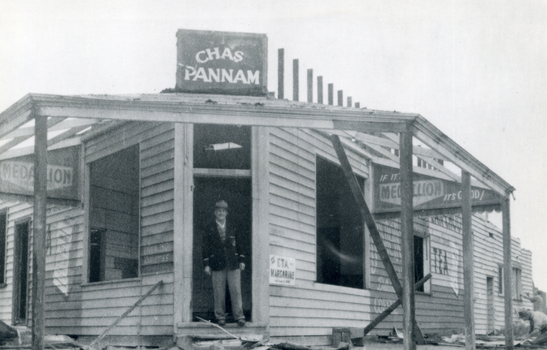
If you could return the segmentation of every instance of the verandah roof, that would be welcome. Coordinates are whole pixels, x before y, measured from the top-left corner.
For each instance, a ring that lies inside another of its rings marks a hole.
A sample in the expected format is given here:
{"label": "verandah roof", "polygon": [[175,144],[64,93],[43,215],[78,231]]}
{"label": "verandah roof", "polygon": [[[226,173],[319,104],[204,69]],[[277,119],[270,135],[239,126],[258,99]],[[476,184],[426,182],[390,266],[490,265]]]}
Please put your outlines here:
{"label": "verandah roof", "polygon": [[507,196],[516,189],[510,185],[419,114],[402,113],[307,103],[259,97],[188,94],[103,95],[62,96],[58,95],[29,94],[0,114],[0,160],[34,153],[32,144],[34,135],[33,121],[35,117],[48,117],[48,150],[80,144],[83,139],[124,122],[132,121],[225,124],[309,128],[340,136],[345,145],[359,151],[374,163],[398,167],[399,158],[390,151],[399,148],[399,139],[395,133],[411,131],[414,137],[422,143],[424,147],[413,146],[413,154],[428,163],[430,169],[415,167],[415,172],[460,182],[460,176],[449,169],[449,163],[467,172],[480,183],[503,196]]}

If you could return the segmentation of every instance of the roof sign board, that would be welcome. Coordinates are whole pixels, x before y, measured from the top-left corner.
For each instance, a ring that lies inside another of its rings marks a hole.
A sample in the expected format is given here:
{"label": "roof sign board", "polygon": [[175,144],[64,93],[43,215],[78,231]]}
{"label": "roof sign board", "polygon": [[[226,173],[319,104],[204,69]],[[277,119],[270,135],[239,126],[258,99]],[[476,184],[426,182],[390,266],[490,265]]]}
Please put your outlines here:
{"label": "roof sign board", "polygon": [[267,94],[267,38],[265,34],[240,33],[208,31],[182,30],[177,31],[177,58],[176,91],[181,92],[262,96]]}
{"label": "roof sign board", "polygon": [[[413,184],[414,192],[413,205],[415,211],[426,211],[430,210],[436,213],[442,213],[443,209],[447,211],[461,208],[462,192],[460,183],[414,173],[413,176]],[[401,198],[400,173],[399,169],[374,164],[374,204],[373,211],[376,214],[389,213],[398,213],[401,209]],[[472,207],[478,210],[498,206],[502,198],[497,192],[479,187],[472,187],[471,191]]]}
{"label": "roof sign board", "polygon": [[[76,146],[47,152],[48,161],[47,172],[47,197],[50,198],[70,200],[80,200],[80,177],[79,164],[80,147]],[[0,161],[0,194],[30,196],[34,196],[34,155],[24,156]]]}

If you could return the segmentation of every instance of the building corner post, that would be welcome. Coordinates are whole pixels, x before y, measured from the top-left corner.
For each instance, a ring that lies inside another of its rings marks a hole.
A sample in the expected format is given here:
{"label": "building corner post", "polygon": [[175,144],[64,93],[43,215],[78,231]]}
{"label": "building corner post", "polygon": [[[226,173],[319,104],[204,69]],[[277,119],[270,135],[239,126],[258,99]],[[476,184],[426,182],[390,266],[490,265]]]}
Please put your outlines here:
{"label": "building corner post", "polygon": [[474,247],[472,227],[472,214],[471,191],[471,175],[466,171],[462,170],[462,180],[461,184],[462,198],[462,236],[464,272],[464,293],[465,297],[464,308],[465,330],[465,344],[466,350],[475,350],[475,345],[474,305],[473,303],[474,295],[474,281],[473,277],[474,261]]}
{"label": "building corner post", "polygon": [[504,196],[501,203],[502,217],[502,227],[503,237],[504,285],[505,315],[505,337],[506,349],[511,350],[514,348],[513,319],[512,294],[512,259],[511,248],[512,244],[511,240],[510,219],[510,195],[508,192],[505,197]]}
{"label": "building corner post", "polygon": [[401,221],[402,243],[403,275],[403,328],[404,338],[403,342],[405,350],[416,350],[415,335],[415,295],[414,291],[415,283],[414,279],[413,214],[413,172],[412,145],[413,133],[410,131],[400,132],[400,163],[401,185]]}
{"label": "building corner post", "polygon": [[32,252],[33,259],[32,274],[32,350],[42,350],[44,347],[44,338],[45,324],[44,320],[45,288],[45,271],[46,249],[46,214],[47,168],[47,117],[35,116],[35,125],[34,166],[35,171],[34,180],[34,200],[33,223],[33,247]]}

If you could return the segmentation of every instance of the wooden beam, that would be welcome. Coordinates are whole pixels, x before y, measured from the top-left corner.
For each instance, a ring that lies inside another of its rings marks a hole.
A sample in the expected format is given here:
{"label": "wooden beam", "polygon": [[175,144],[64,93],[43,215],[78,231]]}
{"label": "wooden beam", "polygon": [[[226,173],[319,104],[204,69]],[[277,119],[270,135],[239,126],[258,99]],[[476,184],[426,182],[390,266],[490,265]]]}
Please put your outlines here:
{"label": "wooden beam", "polygon": [[299,60],[294,58],[293,63],[293,101],[299,101]]}
{"label": "wooden beam", "polygon": [[[62,121],[51,126],[48,119],[48,133],[59,130],[68,129],[75,127],[86,126],[91,126],[98,123],[100,120],[92,119],[71,119],[69,120],[65,119]],[[25,127],[19,128],[6,135],[6,136],[2,138],[13,138],[25,136],[32,137],[34,134],[34,127],[33,126],[29,127]]]}
{"label": "wooden beam", "polygon": [[313,101],[313,69],[308,69],[307,72],[307,101],[308,103],[312,103]]}
{"label": "wooden beam", "polygon": [[418,116],[413,126],[413,133],[418,139],[441,155],[442,159],[447,160],[464,170],[470,173],[474,178],[493,190],[504,196],[508,193],[513,192],[515,189],[500,177],[485,166],[465,150],[437,129],[421,116]]}
{"label": "wooden beam", "polygon": [[[0,160],[10,159],[13,158],[34,154],[34,146],[27,146],[29,147],[24,147],[10,150],[0,154]],[[75,137],[61,141],[52,146],[47,150],[52,150],[64,148],[68,147],[81,145],[80,138]]]}
{"label": "wooden beam", "polygon": [[32,350],[44,350],[45,310],[45,292],[46,236],[47,182],[47,117],[35,117],[35,129],[34,190],[33,233],[33,245],[32,254],[33,260],[32,270],[33,274],[32,281]]}
{"label": "wooden beam", "polygon": [[13,147],[23,142],[29,138],[29,137],[24,136],[22,137],[18,137],[11,140],[1,146],[0,147],[0,154],[4,154],[3,153],[8,151]]}
{"label": "wooden beam", "polygon": [[462,230],[463,240],[462,244],[463,254],[464,292],[464,308],[465,330],[465,346],[467,350],[475,350],[475,345],[474,309],[473,301],[474,297],[474,283],[473,279],[474,259],[474,255],[472,225],[472,216],[471,187],[471,175],[462,169],[462,181],[461,185],[462,195]]}
{"label": "wooden beam", "polygon": [[[0,138],[3,138],[5,135],[10,133],[15,130],[29,121],[33,118],[33,111],[29,110],[17,115],[6,115],[7,120],[0,124]],[[4,115],[4,113],[1,114]]]}
{"label": "wooden beam", "polygon": [[322,76],[318,76],[317,79],[317,103],[319,104],[323,104],[323,78]]}
{"label": "wooden beam", "polygon": [[184,163],[182,176],[182,190],[183,198],[181,199],[183,210],[181,211],[183,220],[181,232],[183,239],[182,243],[183,261],[183,268],[182,272],[183,284],[183,322],[192,322],[192,309],[193,259],[193,234],[194,230],[193,219],[193,201],[194,181],[193,174],[194,160],[193,155],[194,133],[194,125],[190,124],[184,124],[185,136],[183,141],[184,145],[183,152],[183,159]]}
{"label": "wooden beam", "polygon": [[188,320],[190,311],[184,309],[189,307],[185,293],[188,293],[188,288],[185,288],[184,269],[185,260],[184,258],[186,253],[184,249],[185,232],[185,228],[189,227],[183,215],[185,212],[184,196],[192,196],[185,189],[185,176],[192,176],[192,169],[184,169],[189,167],[186,157],[186,139],[187,135],[184,124],[178,123],[174,123],[174,180],[173,188],[174,196],[174,212],[181,215],[173,215],[173,225],[174,229],[173,236],[173,274],[174,278],[173,285],[174,290],[173,297],[174,309],[173,316],[174,318],[173,331],[176,335],[178,331],[178,324]]}
{"label": "wooden beam", "polygon": [[333,85],[334,84],[330,83],[328,85],[328,105],[333,105],[333,98],[334,90]]}
{"label": "wooden beam", "polygon": [[415,324],[414,261],[414,249],[413,245],[414,235],[413,198],[413,178],[412,155],[412,132],[402,132],[400,135],[400,155],[401,195],[401,223],[402,245],[403,285],[402,299],[403,309],[403,331],[404,337],[403,344],[405,350],[412,350],[416,349],[415,337],[417,333],[414,332]]}
{"label": "wooden beam", "polygon": [[285,49],[282,48],[278,49],[278,99],[284,99],[284,50]]}
{"label": "wooden beam", "polygon": [[[388,316],[396,309],[400,306],[402,302],[401,299],[398,299],[393,303],[370,323],[364,328],[364,335],[366,335],[371,331]],[[426,276],[416,283],[415,290],[417,290],[427,282],[431,277],[430,273],[426,275]]]}
{"label": "wooden beam", "polygon": [[505,349],[513,349],[514,345],[513,318],[512,295],[512,248],[510,222],[510,208],[509,195],[508,195],[502,199],[501,208],[502,206],[502,223],[503,245],[504,277],[504,282],[505,320]]}
{"label": "wooden beam", "polygon": [[411,122],[405,121],[391,121],[387,120],[383,121],[382,120],[371,122],[365,120],[361,121],[349,120],[341,120],[337,119],[332,121],[335,129],[348,130],[354,130],[360,132],[385,132],[389,131],[404,132],[409,130]]}
{"label": "wooden beam", "polygon": [[48,147],[52,146],[75,135],[79,132],[84,130],[88,128],[90,126],[78,126],[80,127],[75,127],[70,129],[48,140],[48,144],[47,142]]}
{"label": "wooden beam", "polygon": [[338,90],[337,95],[338,93],[338,106],[342,107],[343,105],[343,90]]}

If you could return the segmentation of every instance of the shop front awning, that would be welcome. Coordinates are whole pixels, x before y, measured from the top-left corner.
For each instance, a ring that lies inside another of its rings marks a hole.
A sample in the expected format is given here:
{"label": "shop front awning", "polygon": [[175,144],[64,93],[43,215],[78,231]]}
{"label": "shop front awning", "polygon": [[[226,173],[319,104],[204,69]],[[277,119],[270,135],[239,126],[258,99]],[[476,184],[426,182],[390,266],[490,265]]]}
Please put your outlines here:
{"label": "shop front awning", "polygon": [[423,166],[414,166],[415,173],[460,182],[459,169],[469,172],[475,181],[473,185],[490,189],[503,197],[515,191],[513,187],[443,133],[419,114],[393,112],[307,103],[258,97],[188,94],[122,95],[99,95],[67,96],[36,94],[29,94],[0,114],[0,161],[34,153],[34,117],[48,117],[48,151],[80,144],[83,139],[129,121],[222,124],[307,128],[314,129],[324,133],[338,135],[346,146],[359,152],[376,164],[398,168],[399,132],[411,131],[416,141],[412,152]]}

